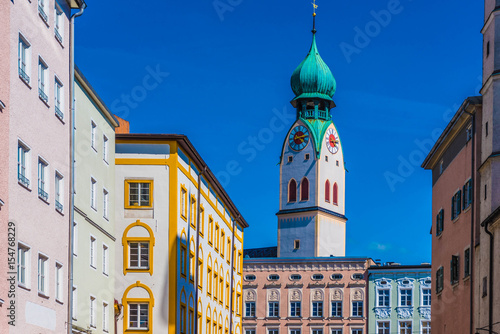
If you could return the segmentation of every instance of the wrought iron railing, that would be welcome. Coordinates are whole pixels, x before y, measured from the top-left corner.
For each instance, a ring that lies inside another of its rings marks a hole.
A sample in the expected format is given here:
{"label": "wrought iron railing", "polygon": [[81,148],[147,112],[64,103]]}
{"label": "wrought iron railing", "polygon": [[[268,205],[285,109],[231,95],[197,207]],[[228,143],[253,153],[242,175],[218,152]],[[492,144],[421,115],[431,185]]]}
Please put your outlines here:
{"label": "wrought iron railing", "polygon": [[59,108],[60,107],[55,106],[55,113],[58,118],[62,119],[64,118],[64,114],[62,112]]}
{"label": "wrought iron railing", "polygon": [[30,81],[30,78],[26,73],[23,68],[19,67],[19,75],[21,78],[22,79],[27,83],[31,82]]}
{"label": "wrought iron railing", "polygon": [[56,200],[55,203],[55,207],[57,211],[62,212],[63,210],[63,205],[59,202]]}
{"label": "wrought iron railing", "polygon": [[43,190],[43,189],[39,187],[38,189],[38,193],[39,197],[40,197],[46,201],[48,200],[48,193]]}
{"label": "wrought iron railing", "polygon": [[39,13],[42,18],[45,22],[48,22],[48,17],[44,10],[42,6],[39,5],[38,8]]}
{"label": "wrought iron railing", "polygon": [[26,176],[21,173],[18,172],[18,180],[19,182],[27,187],[29,187],[30,183],[30,181]]}
{"label": "wrought iron railing", "polygon": [[39,96],[43,101],[47,103],[48,101],[48,97],[46,93],[40,88],[39,89]]}

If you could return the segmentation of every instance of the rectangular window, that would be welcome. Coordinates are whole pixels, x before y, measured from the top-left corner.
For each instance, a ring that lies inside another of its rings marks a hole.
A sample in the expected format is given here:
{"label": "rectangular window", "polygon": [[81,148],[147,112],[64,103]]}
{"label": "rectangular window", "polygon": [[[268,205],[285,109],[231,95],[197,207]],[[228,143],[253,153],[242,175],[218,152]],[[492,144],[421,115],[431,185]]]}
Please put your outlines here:
{"label": "rectangular window", "polygon": [[301,329],[295,328],[297,329],[290,329],[290,334],[301,334]]}
{"label": "rectangular window", "polygon": [[444,227],[444,211],[445,210],[441,209],[436,217],[436,236],[438,236],[442,234]]}
{"label": "rectangular window", "polygon": [[142,304],[136,303],[129,303],[129,329],[149,329],[149,305],[146,303]]}
{"label": "rectangular window", "polygon": [[54,188],[55,196],[55,207],[57,211],[62,212],[63,212],[63,178],[60,174],[56,172],[55,177],[55,190]]}
{"label": "rectangular window", "polygon": [[323,302],[321,301],[314,301],[312,304],[312,317],[323,317]]}
{"label": "rectangular window", "polygon": [[95,270],[96,266],[96,240],[95,238],[91,236],[90,239],[90,266],[94,268]]}
{"label": "rectangular window", "polygon": [[103,314],[103,318],[102,323],[103,331],[108,332],[109,330],[109,307],[107,303],[105,302],[103,302],[103,309],[102,307]]}
{"label": "rectangular window", "polygon": [[95,297],[91,296],[90,299],[90,310],[89,314],[90,318],[90,327],[96,328],[96,301]]}
{"label": "rectangular window", "polygon": [[180,249],[180,273],[182,277],[186,278],[187,268],[187,248],[184,242],[184,241],[181,240]]}
{"label": "rectangular window", "polygon": [[255,302],[245,302],[245,317],[255,317]]}
{"label": "rectangular window", "polygon": [[254,329],[245,329],[245,334],[256,334],[256,330]]}
{"label": "rectangular window", "polygon": [[469,207],[472,203],[473,191],[472,185],[472,181],[470,178],[463,187],[463,210],[464,210]]}
{"label": "rectangular window", "polygon": [[73,222],[73,255],[75,255],[76,256],[78,252],[78,224],[75,222]]}
{"label": "rectangular window", "polygon": [[180,308],[180,315],[179,319],[180,323],[180,333],[182,334],[186,334],[186,305],[185,305],[181,303]]}
{"label": "rectangular window", "polygon": [[411,288],[409,289],[400,289],[399,293],[400,295],[400,301],[399,306],[412,306],[412,290]]}
{"label": "rectangular window", "polygon": [[91,178],[91,196],[90,200],[91,208],[94,208],[92,209],[97,210],[96,200],[97,182],[94,178]]}
{"label": "rectangular window", "polygon": [[472,128],[472,124],[469,124],[466,129],[466,138],[467,142],[471,140],[472,138],[473,133]]}
{"label": "rectangular window", "polygon": [[61,120],[64,118],[63,107],[63,96],[64,98],[63,90],[63,86],[61,82],[56,78],[55,77],[54,94],[54,98],[55,112],[56,116],[60,118]]}
{"label": "rectangular window", "polygon": [[293,317],[300,317],[301,315],[301,302],[290,302],[290,316]]}
{"label": "rectangular window", "polygon": [[312,334],[323,334],[323,329],[312,329]]}
{"label": "rectangular window", "polygon": [[219,225],[216,221],[215,226],[215,243],[214,247],[215,251],[218,251],[219,249],[219,243],[220,239],[219,230]]}
{"label": "rectangular window", "polygon": [[30,185],[29,174],[29,154],[30,150],[25,146],[19,142],[18,145],[18,179],[19,183],[27,187],[31,186]]}
{"label": "rectangular window", "polygon": [[470,248],[469,248],[465,250],[464,255],[464,277],[469,277],[470,275]]}
{"label": "rectangular window", "polygon": [[140,242],[129,242],[129,268],[140,269],[149,269],[149,242],[138,243]]}
{"label": "rectangular window", "polygon": [[422,321],[421,326],[422,330],[422,334],[431,334],[431,322],[429,321]]}
{"label": "rectangular window", "polygon": [[224,245],[225,237],[225,231],[223,230],[221,230],[220,247],[220,254],[223,259],[225,255],[225,249]]}
{"label": "rectangular window", "polygon": [[93,121],[91,121],[91,147],[95,149],[93,150],[96,150],[96,130],[97,126],[95,122]]}
{"label": "rectangular window", "polygon": [[[211,246],[213,243],[213,219],[210,215],[209,217],[208,226],[208,242]],[[230,250],[228,252],[228,257],[229,259]]]}
{"label": "rectangular window", "polygon": [[452,203],[451,210],[452,214],[451,215],[451,219],[453,220],[458,217],[461,212],[461,190],[455,193],[455,194],[452,198]]}
{"label": "rectangular window", "polygon": [[181,184],[180,203],[180,209],[181,217],[185,220],[187,221],[187,189],[182,185]]}
{"label": "rectangular window", "polygon": [[48,192],[47,179],[48,167],[47,163],[40,159],[39,158],[38,165],[38,196],[45,201],[48,201],[48,196],[49,198]]}
{"label": "rectangular window", "polygon": [[78,306],[77,297],[78,297],[77,293],[77,289],[74,285],[72,288],[72,303],[71,307],[72,317],[73,320],[77,320],[77,312]]}
{"label": "rectangular window", "polygon": [[63,300],[63,272],[62,265],[58,263],[56,263],[55,281],[56,285],[56,291],[55,289],[56,295],[56,300],[61,301]]}
{"label": "rectangular window", "polygon": [[48,4],[48,0],[38,0],[38,11],[41,18],[47,23],[48,21],[48,17],[47,12],[48,14],[47,8]]}
{"label": "rectangular window", "polygon": [[436,293],[440,293],[443,289],[444,281],[444,269],[445,268],[441,267],[436,271]]}
{"label": "rectangular window", "polygon": [[422,288],[422,306],[431,306],[431,289],[424,288],[423,290]]}
{"label": "rectangular window", "polygon": [[352,329],[351,332],[353,334],[363,334],[363,329],[358,328],[356,329]]}
{"label": "rectangular window", "polygon": [[342,301],[332,301],[331,304],[331,316],[334,317],[342,317]]}
{"label": "rectangular window", "polygon": [[38,260],[38,292],[44,295],[48,295],[48,258],[40,254],[39,253]]}
{"label": "rectangular window", "polygon": [[55,6],[55,14],[54,31],[56,39],[61,43],[63,42],[64,31],[64,27],[63,12],[56,3]]}
{"label": "rectangular window", "polygon": [[279,330],[278,328],[274,328],[272,329],[268,329],[268,334],[279,334]]}
{"label": "rectangular window", "polygon": [[108,275],[109,265],[109,251],[107,246],[105,245],[103,245],[103,274]]}
{"label": "rectangular window", "polygon": [[108,219],[108,209],[109,199],[109,195],[107,190],[103,189],[103,217],[106,219]]}
{"label": "rectangular window", "polygon": [[38,84],[39,98],[46,103],[48,103],[49,99],[48,94],[48,66],[43,62],[41,58],[39,58],[38,69],[38,73],[39,77],[38,80]]}
{"label": "rectangular window", "polygon": [[279,302],[272,301],[274,302],[268,302],[268,316],[271,317],[279,317]]}
{"label": "rectangular window", "polygon": [[390,290],[388,289],[378,289],[377,292],[377,306],[382,307],[389,307],[390,305]]}
{"label": "rectangular window", "polygon": [[377,334],[390,334],[390,322],[386,321],[382,321],[384,322],[377,322]]}
{"label": "rectangular window", "polygon": [[153,194],[153,181],[142,181],[126,180],[126,199],[125,208],[152,208]]}
{"label": "rectangular window", "polygon": [[412,322],[410,321],[400,321],[399,325],[400,329],[400,330],[399,334],[412,334]]}
{"label": "rectangular window", "polygon": [[453,255],[451,261],[450,266],[451,264],[450,279],[451,284],[453,284],[458,283],[459,279],[459,256]]}
{"label": "rectangular window", "polygon": [[352,304],[352,316],[355,317],[363,317],[363,301],[353,301]]}
{"label": "rectangular window", "polygon": [[29,267],[30,251],[29,247],[23,246],[25,245],[18,244],[18,256],[17,269],[18,283],[22,285],[22,286],[29,287],[28,285],[29,281]]}
{"label": "rectangular window", "polygon": [[29,43],[19,34],[19,39],[18,62],[19,76],[25,83],[30,84],[30,77],[29,75],[31,68],[30,69],[31,63],[30,59],[31,57],[31,47]]}
{"label": "rectangular window", "polygon": [[331,330],[331,334],[343,334],[343,332],[342,328],[332,328]]}
{"label": "rectangular window", "polygon": [[106,162],[108,162],[108,155],[109,145],[109,141],[107,137],[108,136],[103,135],[103,160]]}

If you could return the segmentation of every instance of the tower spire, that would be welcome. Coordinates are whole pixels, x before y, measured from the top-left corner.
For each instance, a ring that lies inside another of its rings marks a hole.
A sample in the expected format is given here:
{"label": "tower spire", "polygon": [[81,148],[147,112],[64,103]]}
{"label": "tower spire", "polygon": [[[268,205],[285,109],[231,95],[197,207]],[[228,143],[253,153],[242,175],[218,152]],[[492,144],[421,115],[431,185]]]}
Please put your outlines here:
{"label": "tower spire", "polygon": [[313,6],[313,26],[312,33],[315,34],[316,32],[315,26],[316,10],[318,7],[315,2],[317,0],[313,0],[313,3],[311,3]]}

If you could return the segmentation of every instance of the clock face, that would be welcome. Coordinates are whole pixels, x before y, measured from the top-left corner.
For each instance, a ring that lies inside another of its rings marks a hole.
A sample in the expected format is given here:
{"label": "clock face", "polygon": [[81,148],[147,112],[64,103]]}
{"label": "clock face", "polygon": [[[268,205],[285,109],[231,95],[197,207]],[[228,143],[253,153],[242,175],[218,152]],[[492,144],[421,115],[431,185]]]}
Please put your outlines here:
{"label": "clock face", "polygon": [[299,151],[306,147],[308,143],[310,135],[309,132],[305,126],[299,125],[292,129],[289,136],[289,145],[293,150],[298,151]]}
{"label": "clock face", "polygon": [[340,144],[337,132],[332,128],[331,128],[329,129],[328,129],[325,135],[325,139],[326,145],[329,151],[333,154],[337,153],[339,149],[339,144]]}

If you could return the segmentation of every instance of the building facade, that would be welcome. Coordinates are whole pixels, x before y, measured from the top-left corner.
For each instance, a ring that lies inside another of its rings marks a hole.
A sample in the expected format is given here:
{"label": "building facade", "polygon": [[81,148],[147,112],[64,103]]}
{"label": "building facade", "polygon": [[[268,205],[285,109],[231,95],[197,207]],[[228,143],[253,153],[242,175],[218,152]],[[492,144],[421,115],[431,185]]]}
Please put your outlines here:
{"label": "building facade", "polygon": [[87,333],[88,329],[95,333],[114,333],[114,311],[115,239],[114,233],[115,213],[115,134],[114,130],[118,123],[77,67],[75,77],[75,98],[76,102],[75,123],[75,182],[73,236],[72,250],[73,254],[72,310],[71,308],[73,333]]}
{"label": "building facade", "polygon": [[117,270],[115,292],[120,314],[117,321],[117,332],[138,333],[153,333],[161,330],[170,333],[241,333],[242,268],[243,254],[243,228],[248,226],[217,180],[186,137],[179,135],[160,135],[118,134],[116,140],[116,236],[121,242],[116,249]]}
{"label": "building facade", "polygon": [[368,287],[367,291],[368,297],[368,334],[388,334],[392,333],[409,334],[415,333],[426,334],[431,334],[431,265],[424,264],[413,266],[390,265],[378,266],[373,266],[368,269]]}

